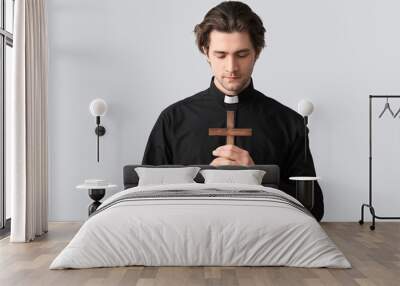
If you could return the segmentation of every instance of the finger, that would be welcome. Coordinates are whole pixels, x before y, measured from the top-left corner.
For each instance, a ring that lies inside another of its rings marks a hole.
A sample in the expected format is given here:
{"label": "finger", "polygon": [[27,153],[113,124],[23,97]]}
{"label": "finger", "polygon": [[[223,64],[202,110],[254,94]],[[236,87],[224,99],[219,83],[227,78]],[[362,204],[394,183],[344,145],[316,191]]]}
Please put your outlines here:
{"label": "finger", "polygon": [[244,151],[243,151],[240,153],[233,152],[229,151],[221,151],[217,152],[213,152],[213,153],[215,156],[218,152],[218,158],[224,158],[235,162],[235,165],[251,166],[254,165],[254,162],[250,155]]}
{"label": "finger", "polygon": [[243,149],[242,149],[239,147],[235,145],[228,144],[226,145],[220,146],[217,148],[215,149],[219,151],[220,150],[229,150],[234,152],[238,152],[247,151]]}
{"label": "finger", "polygon": [[214,166],[231,165],[237,165],[237,163],[236,162],[225,158],[219,157],[215,159],[209,164]]}
{"label": "finger", "polygon": [[228,159],[219,157],[220,158],[217,158],[216,162],[216,166],[232,165],[236,165],[236,162]]}
{"label": "finger", "polygon": [[231,160],[236,161],[240,160],[241,155],[240,153],[229,150],[215,150],[217,151],[213,151],[213,155],[219,157],[223,157]]}

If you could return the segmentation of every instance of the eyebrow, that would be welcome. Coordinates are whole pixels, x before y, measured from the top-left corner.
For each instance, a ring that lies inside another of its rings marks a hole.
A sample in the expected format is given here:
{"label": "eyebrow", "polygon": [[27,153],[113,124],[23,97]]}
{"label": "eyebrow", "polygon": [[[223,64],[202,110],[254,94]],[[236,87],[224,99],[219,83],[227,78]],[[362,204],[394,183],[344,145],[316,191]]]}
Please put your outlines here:
{"label": "eyebrow", "polygon": [[[242,49],[234,52],[235,54],[244,52],[248,52],[251,50],[249,49]],[[214,54],[225,54],[228,52],[222,51],[213,51]]]}

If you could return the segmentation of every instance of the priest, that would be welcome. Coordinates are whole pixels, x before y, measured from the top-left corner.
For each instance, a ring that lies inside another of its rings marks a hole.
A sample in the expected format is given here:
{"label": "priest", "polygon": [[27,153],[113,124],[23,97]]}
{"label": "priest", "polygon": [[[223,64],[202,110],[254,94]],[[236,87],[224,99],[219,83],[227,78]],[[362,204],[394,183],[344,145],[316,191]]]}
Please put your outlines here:
{"label": "priest", "polygon": [[[292,176],[315,176],[315,170],[311,153],[307,144],[308,130],[304,131],[303,117],[286,106],[256,90],[251,76],[255,64],[265,44],[264,35],[265,29],[261,20],[246,4],[234,1],[223,2],[210,10],[199,25],[195,27],[196,40],[199,50],[204,54],[213,74],[209,88],[175,103],[162,111],[150,134],[145,151],[142,164],[153,165],[179,164],[184,165],[200,164],[223,165],[241,165],[246,166],[266,164],[276,164],[280,166],[281,178],[280,189],[295,197],[295,182],[288,180]],[[315,183],[315,201],[312,213],[318,221],[322,218],[324,211],[323,197],[321,187]],[[307,150],[307,158],[303,158],[305,149]]]}

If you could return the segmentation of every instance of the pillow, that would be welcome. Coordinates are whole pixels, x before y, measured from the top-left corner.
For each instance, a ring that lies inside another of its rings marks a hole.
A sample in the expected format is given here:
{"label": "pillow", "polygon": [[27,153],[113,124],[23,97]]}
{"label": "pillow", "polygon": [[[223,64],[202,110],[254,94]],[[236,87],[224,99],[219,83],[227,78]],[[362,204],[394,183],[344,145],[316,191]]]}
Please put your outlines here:
{"label": "pillow", "polygon": [[200,172],[204,178],[206,183],[233,183],[240,184],[261,185],[262,183],[262,179],[266,172],[262,170],[223,170],[208,169],[200,171]]}
{"label": "pillow", "polygon": [[135,170],[138,175],[139,179],[138,186],[153,185],[172,184],[195,183],[194,179],[201,168],[197,167],[190,167],[168,168],[156,168],[136,167]]}

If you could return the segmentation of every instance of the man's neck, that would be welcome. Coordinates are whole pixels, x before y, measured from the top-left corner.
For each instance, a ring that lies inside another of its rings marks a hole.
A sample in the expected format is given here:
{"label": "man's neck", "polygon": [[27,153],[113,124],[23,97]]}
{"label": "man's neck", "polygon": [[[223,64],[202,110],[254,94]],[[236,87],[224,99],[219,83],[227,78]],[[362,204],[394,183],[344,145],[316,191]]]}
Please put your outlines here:
{"label": "man's neck", "polygon": [[219,82],[216,78],[215,76],[214,79],[214,83],[217,88],[223,93],[228,96],[236,96],[242,92],[242,91],[248,87],[251,81],[251,78],[249,78],[248,82],[238,91],[235,92],[226,90]]}

